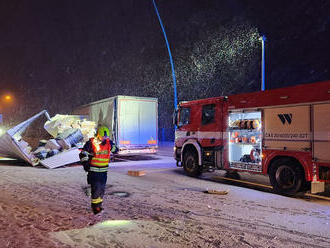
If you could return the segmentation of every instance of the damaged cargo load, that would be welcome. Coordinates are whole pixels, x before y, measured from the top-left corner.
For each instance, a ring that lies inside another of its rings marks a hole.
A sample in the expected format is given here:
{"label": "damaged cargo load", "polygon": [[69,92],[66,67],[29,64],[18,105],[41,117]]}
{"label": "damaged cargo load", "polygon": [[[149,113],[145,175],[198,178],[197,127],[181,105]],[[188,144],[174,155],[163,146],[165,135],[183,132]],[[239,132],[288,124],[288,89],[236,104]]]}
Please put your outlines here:
{"label": "damaged cargo load", "polygon": [[[45,109],[29,119],[6,131],[6,133],[0,137],[0,156],[19,159],[27,162],[33,166],[40,164],[48,168],[55,168],[79,161],[79,151],[78,147],[82,146],[85,141],[94,136],[95,132],[95,122],[89,121],[78,116],[70,115],[57,115],[51,118]],[[44,115],[46,116],[47,120],[43,127],[47,132],[48,139],[40,139],[34,147],[25,140],[24,134],[31,124]]]}

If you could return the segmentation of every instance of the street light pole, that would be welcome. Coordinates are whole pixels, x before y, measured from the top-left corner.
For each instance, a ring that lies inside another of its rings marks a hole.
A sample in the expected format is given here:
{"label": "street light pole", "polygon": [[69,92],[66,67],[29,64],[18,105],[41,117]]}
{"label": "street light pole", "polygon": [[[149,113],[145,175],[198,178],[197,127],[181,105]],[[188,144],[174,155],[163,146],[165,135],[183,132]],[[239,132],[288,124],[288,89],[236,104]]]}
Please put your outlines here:
{"label": "street light pole", "polygon": [[262,57],[261,74],[262,81],[261,84],[261,90],[264,91],[265,89],[265,45],[266,37],[264,34],[260,39],[262,42]]}
{"label": "street light pole", "polygon": [[166,43],[169,55],[169,57],[171,65],[173,81],[174,97],[174,109],[177,109],[177,95],[176,82],[176,78],[175,74],[174,65],[172,57],[168,40],[166,34],[165,29],[162,22],[156,5],[155,0],[153,0],[153,4],[161,27],[163,32],[163,33]]}

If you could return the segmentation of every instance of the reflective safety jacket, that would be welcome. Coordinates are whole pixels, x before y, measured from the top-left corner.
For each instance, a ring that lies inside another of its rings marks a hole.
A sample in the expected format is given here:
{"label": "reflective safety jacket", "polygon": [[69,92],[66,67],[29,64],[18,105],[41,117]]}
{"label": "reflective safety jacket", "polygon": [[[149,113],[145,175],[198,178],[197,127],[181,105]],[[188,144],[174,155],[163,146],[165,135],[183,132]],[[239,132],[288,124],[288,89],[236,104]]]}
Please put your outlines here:
{"label": "reflective safety jacket", "polygon": [[90,162],[90,171],[97,172],[107,172],[110,160],[110,155],[111,147],[110,140],[111,139],[107,138],[105,143],[103,146],[98,140],[94,138],[91,138],[91,142],[94,155],[92,158]]}

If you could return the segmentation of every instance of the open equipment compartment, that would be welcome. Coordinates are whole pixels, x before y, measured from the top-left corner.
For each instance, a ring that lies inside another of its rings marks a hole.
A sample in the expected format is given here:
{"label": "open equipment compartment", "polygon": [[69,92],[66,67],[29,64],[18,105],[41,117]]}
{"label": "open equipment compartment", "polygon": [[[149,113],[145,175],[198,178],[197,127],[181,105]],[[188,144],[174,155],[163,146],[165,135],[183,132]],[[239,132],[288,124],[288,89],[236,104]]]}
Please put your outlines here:
{"label": "open equipment compartment", "polygon": [[262,141],[261,118],[261,111],[252,111],[250,112],[233,112],[229,113],[229,129],[228,133],[229,143],[229,167],[235,169],[249,171],[262,172]]}

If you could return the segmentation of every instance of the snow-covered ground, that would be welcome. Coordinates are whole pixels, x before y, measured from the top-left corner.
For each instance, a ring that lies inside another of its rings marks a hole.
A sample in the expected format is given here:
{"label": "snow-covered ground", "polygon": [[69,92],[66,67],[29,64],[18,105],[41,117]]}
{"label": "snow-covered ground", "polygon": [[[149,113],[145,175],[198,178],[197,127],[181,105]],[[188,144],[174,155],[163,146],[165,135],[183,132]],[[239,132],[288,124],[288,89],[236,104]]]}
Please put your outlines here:
{"label": "snow-covered ground", "polygon": [[[326,202],[312,202],[236,186],[211,181],[206,178],[202,179],[191,178],[184,175],[181,168],[176,168],[174,160],[170,157],[156,156],[157,160],[144,160],[113,163],[109,175],[104,204],[105,212],[97,218],[90,211],[90,199],[85,195],[86,175],[80,166],[65,167],[52,170],[27,166],[0,165],[0,247],[170,247],[330,247],[330,204]],[[147,174],[138,178],[127,175],[127,171],[132,169],[143,169]],[[230,190],[227,195],[204,194],[205,189]],[[115,192],[129,192],[129,197],[120,197]]]}

